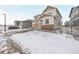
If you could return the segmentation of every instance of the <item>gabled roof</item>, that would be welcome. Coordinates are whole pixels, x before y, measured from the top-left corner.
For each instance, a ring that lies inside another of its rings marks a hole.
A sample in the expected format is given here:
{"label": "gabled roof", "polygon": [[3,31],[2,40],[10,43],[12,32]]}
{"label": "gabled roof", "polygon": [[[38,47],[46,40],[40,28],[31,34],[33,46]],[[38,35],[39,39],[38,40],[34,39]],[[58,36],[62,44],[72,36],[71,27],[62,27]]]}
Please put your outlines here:
{"label": "gabled roof", "polygon": [[43,14],[48,8],[55,9],[57,9],[55,10],[59,13],[60,17],[62,17],[59,11],[56,7],[48,6],[46,8],[42,13]]}
{"label": "gabled roof", "polygon": [[56,7],[49,6],[48,5],[42,13],[35,16],[33,17],[38,17],[42,15],[48,8],[55,9],[56,9],[56,10],[60,16],[62,19],[62,17],[59,11]]}
{"label": "gabled roof", "polygon": [[57,9],[55,7],[47,6],[46,9],[41,13],[44,13],[48,8],[55,9]]}
{"label": "gabled roof", "polygon": [[69,17],[71,16],[73,9],[78,8],[79,8],[79,6],[75,7],[72,7],[70,12]]}
{"label": "gabled roof", "polygon": [[70,17],[73,10],[73,9],[72,7],[69,15],[69,17]]}
{"label": "gabled roof", "polygon": [[62,17],[57,7],[56,10],[60,16],[62,19]]}

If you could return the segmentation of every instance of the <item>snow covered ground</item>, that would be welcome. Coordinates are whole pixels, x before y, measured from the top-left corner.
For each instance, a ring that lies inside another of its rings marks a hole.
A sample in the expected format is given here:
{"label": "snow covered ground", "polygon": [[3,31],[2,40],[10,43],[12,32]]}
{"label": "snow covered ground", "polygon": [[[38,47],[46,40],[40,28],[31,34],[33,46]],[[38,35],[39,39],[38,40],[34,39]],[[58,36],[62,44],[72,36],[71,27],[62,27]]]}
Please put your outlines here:
{"label": "snow covered ground", "polygon": [[24,48],[22,51],[21,47],[14,42],[12,42],[14,41],[9,38],[4,34],[0,34],[0,54],[14,54],[12,53],[17,54],[15,53],[19,54],[17,53],[21,54],[19,53],[23,54],[26,53],[30,53],[26,51],[25,50]]}
{"label": "snow covered ground", "polygon": [[1,34],[0,35],[0,54],[5,53],[8,51],[8,46],[7,45],[6,38],[2,37],[5,35]]}
{"label": "snow covered ground", "polygon": [[66,54],[75,53],[79,53],[79,41],[76,41],[71,35],[63,34],[59,34],[46,32],[38,31],[31,31],[23,33],[19,34],[21,33],[17,34],[16,34],[10,37],[11,39],[17,43],[19,43],[25,48],[29,48],[27,49],[31,52],[29,53],[36,54]]}

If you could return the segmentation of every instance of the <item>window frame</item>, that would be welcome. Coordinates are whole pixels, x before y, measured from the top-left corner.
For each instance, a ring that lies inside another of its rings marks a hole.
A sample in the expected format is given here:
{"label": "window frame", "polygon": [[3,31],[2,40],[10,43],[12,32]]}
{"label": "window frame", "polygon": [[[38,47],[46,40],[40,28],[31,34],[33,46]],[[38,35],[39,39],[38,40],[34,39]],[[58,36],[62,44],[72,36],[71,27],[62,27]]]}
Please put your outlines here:
{"label": "window frame", "polygon": [[45,24],[49,24],[49,19],[45,19]]}

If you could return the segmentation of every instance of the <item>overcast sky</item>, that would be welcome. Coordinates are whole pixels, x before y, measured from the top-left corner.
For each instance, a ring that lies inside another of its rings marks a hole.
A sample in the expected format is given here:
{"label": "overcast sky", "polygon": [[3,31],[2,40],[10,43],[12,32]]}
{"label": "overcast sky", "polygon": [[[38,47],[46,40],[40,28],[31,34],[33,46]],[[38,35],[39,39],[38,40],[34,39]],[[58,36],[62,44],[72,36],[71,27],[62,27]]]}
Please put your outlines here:
{"label": "overcast sky", "polygon": [[[33,16],[37,15],[43,12],[43,10],[48,6],[44,5],[0,5],[0,24],[4,24],[4,15],[1,14],[6,13],[7,19],[7,25],[13,24],[14,22],[14,20],[22,20],[33,19]],[[53,7],[57,7],[61,14],[63,18],[62,17],[63,23],[67,20],[69,20],[69,14],[72,7],[75,7],[72,5],[53,5]]]}

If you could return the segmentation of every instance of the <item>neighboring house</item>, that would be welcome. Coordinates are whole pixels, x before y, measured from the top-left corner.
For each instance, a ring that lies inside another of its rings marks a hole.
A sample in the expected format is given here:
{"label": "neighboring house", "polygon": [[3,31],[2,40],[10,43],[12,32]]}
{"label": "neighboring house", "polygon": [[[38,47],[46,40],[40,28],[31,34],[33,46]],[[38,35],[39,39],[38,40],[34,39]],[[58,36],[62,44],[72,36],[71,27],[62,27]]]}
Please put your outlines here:
{"label": "neighboring house", "polygon": [[57,8],[49,6],[47,6],[47,7],[41,14],[34,16],[35,19],[33,23],[32,21],[32,28],[35,29],[49,30],[57,30],[61,29],[62,23],[62,19],[61,21],[62,17],[60,13]]}
{"label": "neighboring house", "polygon": [[71,28],[71,32],[79,32],[79,6],[71,8],[70,15],[69,14],[70,20],[70,22],[69,23]]}
{"label": "neighboring house", "polygon": [[63,32],[68,33],[70,33],[69,21],[66,21],[64,24],[63,28]]}
{"label": "neighboring house", "polygon": [[16,20],[14,23],[14,25],[20,28],[20,29],[31,28],[32,26],[32,21],[34,20],[30,20],[18,21]]}
{"label": "neighboring house", "polygon": [[65,27],[69,27],[69,21],[66,21],[64,25]]}

